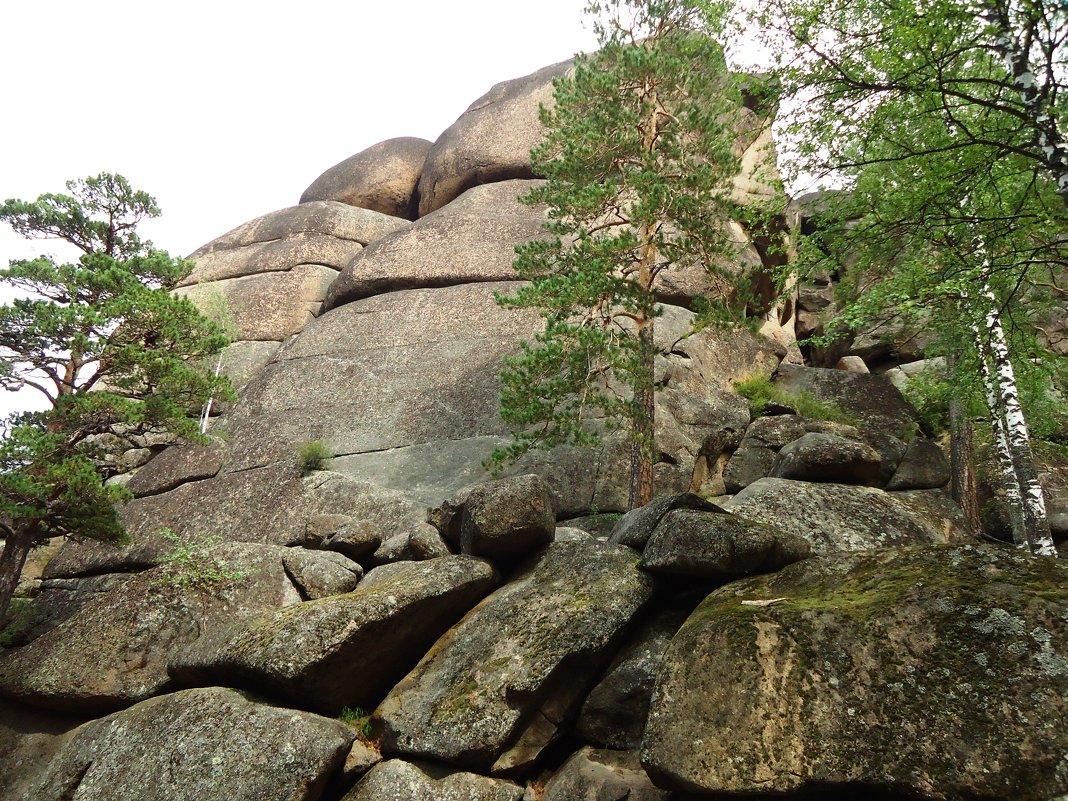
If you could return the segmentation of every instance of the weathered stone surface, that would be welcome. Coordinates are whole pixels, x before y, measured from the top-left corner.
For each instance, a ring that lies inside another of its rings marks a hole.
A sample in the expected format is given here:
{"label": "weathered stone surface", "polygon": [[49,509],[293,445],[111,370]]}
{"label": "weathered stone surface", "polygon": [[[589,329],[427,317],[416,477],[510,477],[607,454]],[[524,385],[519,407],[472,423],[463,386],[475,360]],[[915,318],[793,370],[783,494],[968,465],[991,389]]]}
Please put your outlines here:
{"label": "weathered stone surface", "polygon": [[453,628],[381,704],[373,717],[385,755],[427,758],[498,775],[524,771],[559,734],[559,727],[567,720],[607,660],[624,629],[652,596],[653,580],[637,568],[634,552],[624,547],[592,542],[553,543],[531,567],[478,605],[460,624]]}
{"label": "weathered stone surface", "polygon": [[585,799],[625,799],[629,801],[666,801],[672,796],[669,792],[655,787],[642,767],[637,751],[613,751],[584,748],[571,756],[546,785],[542,797],[543,801],[577,801]]}
{"label": "weathered stone surface", "polygon": [[227,319],[234,324],[236,339],[250,341],[281,341],[300,330],[318,314],[328,289],[338,275],[338,271],[332,267],[315,264],[299,264],[285,271],[212,281],[175,289],[174,294],[188,298],[203,311],[210,312],[214,304],[226,308]]}
{"label": "weathered stone surface", "polygon": [[300,204],[316,201],[335,201],[397,217],[414,219],[415,211],[414,195],[431,142],[416,137],[398,137],[380,142],[354,155],[325,171],[301,195]]}
{"label": "weathered stone surface", "polygon": [[726,509],[739,516],[765,523],[803,536],[811,545],[814,553],[862,550],[892,546],[924,544],[940,544],[953,541],[957,536],[953,527],[931,510],[904,498],[875,488],[834,484],[820,484],[775,478],[765,478],[751,484],[724,505]]}
{"label": "weathered stone surface", "polygon": [[731,456],[724,469],[723,477],[725,494],[736,494],[746,487],[771,474],[777,458],[777,451],[752,443],[744,443]]}
{"label": "weathered stone surface", "polygon": [[405,289],[420,289],[490,281],[513,281],[517,279],[513,265],[516,245],[543,235],[541,227],[546,220],[544,207],[528,207],[517,199],[542,183],[537,181],[506,181],[472,188],[444,208],[381,240],[360,253],[347,264],[332,286],[324,304],[326,310],[379,294]]}
{"label": "weathered stone surface", "polygon": [[640,550],[644,549],[650,537],[662,518],[670,511],[678,509],[688,509],[712,512],[719,510],[718,506],[692,493],[684,493],[652,499],[649,504],[626,513],[617,521],[611,531],[609,542],[621,544]]}
{"label": "weathered stone surface", "polygon": [[870,372],[862,357],[854,355],[840,357],[834,368],[836,369],[859,374],[867,374]]}
{"label": "weathered stone surface", "polygon": [[930,440],[917,437],[909,443],[901,461],[886,488],[892,490],[930,489],[942,487],[949,483],[951,476],[949,463],[939,446]]}
{"label": "weathered stone surface", "polygon": [[[236,392],[240,393],[252,379],[273,357],[281,344],[273,341],[245,341],[233,343],[223,350],[220,373],[227,377]],[[218,403],[213,403],[213,412],[223,412]]]}
{"label": "weathered stone surface", "polygon": [[498,83],[485,95],[477,100],[439,137],[429,151],[419,183],[419,216],[423,217],[449,203],[473,186],[512,179],[534,178],[529,156],[530,150],[542,141],[543,131],[539,118],[539,107],[553,105],[552,78],[566,74],[571,65],[569,60],[542,69],[528,76]]}
{"label": "weathered stone surface", "polygon": [[881,460],[879,453],[866,444],[831,434],[807,433],[780,449],[771,473],[771,477],[817,482],[828,482],[849,484],[876,485],[880,484]]}
{"label": "weathered stone surface", "polygon": [[490,778],[467,772],[452,771],[441,766],[425,764],[415,764],[394,758],[375,766],[342,801],[520,801],[523,797],[523,787],[504,780]]}
{"label": "weathered stone surface", "polygon": [[555,529],[554,499],[551,488],[537,475],[528,474],[477,484],[464,489],[455,497],[428,513],[428,517],[451,546],[461,552],[491,559],[516,559],[553,541]]}
{"label": "weathered stone surface", "polygon": [[353,592],[310,601],[236,627],[224,637],[209,643],[198,642],[172,655],[169,662],[170,673],[182,684],[233,683],[281,696],[300,707],[337,715],[345,707],[372,708],[391,686],[409,670],[431,644],[492,588],[496,580],[491,565],[471,557],[452,556],[425,562],[407,562],[375,568]]}
{"label": "weathered stone surface", "polygon": [[642,762],[661,787],[704,793],[783,793],[805,788],[825,793],[858,788],[933,799],[1009,798],[1036,801],[1058,797],[1068,791],[1068,730],[1062,725],[1068,712],[1068,564],[1006,549],[966,546],[893,550],[805,560],[776,574],[729,585],[708,596],[675,637],[665,656],[644,737]]}
{"label": "weathered stone surface", "polygon": [[30,783],[26,792],[12,801],[111,801],[115,799],[137,799],[141,801],[204,801],[210,799],[256,799],[260,801],[316,801],[340,769],[355,734],[342,723],[310,714],[271,706],[222,687],[189,690],[147,700],[131,708],[77,728],[66,739],[62,748],[45,770]]}
{"label": "weathered stone surface", "polygon": [[9,629],[4,631],[12,646],[22,646],[53,628],[69,618],[94,598],[115,591],[117,587],[133,576],[129,574],[103,574],[99,575],[69,579],[51,579],[39,580],[38,592],[32,598],[28,598],[27,619],[22,630],[12,634]]}
{"label": "weathered stone surface", "polygon": [[0,766],[0,797],[8,800],[29,798],[27,785],[46,766],[63,742],[62,735],[85,721],[64,715],[54,714],[0,700]]}
{"label": "weathered stone surface", "polygon": [[[283,559],[293,557],[287,549],[275,546],[225,543],[195,554],[189,562],[148,570],[94,596],[65,621],[21,648],[4,653],[0,661],[0,693],[35,705],[67,711],[100,712],[114,710],[170,689],[166,666],[171,652],[194,641],[204,644],[236,620],[300,602],[301,597],[285,570]],[[242,574],[240,578],[212,580],[204,573],[222,563]],[[303,557],[308,565],[320,557],[312,551]]]}
{"label": "weathered stone surface", "polygon": [[210,478],[216,475],[221,469],[225,447],[222,442],[214,441],[206,444],[180,443],[170,447],[158,454],[151,462],[151,468],[138,471],[125,486],[136,496],[142,496],[158,494],[175,489],[183,483]]}
{"label": "weathered stone surface", "polygon": [[665,515],[654,531],[643,552],[642,565],[647,570],[672,575],[713,579],[731,579],[759,573],[773,572],[810,555],[811,547],[804,538],[783,528],[778,528],[728,513],[678,509]]}
{"label": "weathered stone surface", "polygon": [[663,655],[671,639],[688,615],[686,611],[671,610],[659,614],[637,631],[617,656],[584,702],[575,729],[576,733],[586,741],[601,747],[617,749],[630,749],[639,747],[653,689]]}
{"label": "weathered stone surface", "polygon": [[330,551],[310,551],[303,548],[287,548],[281,557],[286,573],[304,600],[313,600],[353,591],[363,576],[363,569],[359,564],[338,553]]}

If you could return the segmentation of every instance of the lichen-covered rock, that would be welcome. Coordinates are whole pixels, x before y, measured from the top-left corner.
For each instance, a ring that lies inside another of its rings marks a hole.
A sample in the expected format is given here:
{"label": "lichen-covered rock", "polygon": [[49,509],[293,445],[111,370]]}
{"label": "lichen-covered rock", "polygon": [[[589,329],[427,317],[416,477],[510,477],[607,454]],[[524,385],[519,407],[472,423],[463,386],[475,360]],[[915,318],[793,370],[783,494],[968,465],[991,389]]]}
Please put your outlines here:
{"label": "lichen-covered rock", "polygon": [[539,107],[553,104],[553,78],[565,75],[572,65],[567,61],[546,67],[530,75],[496,84],[482,97],[477,100],[447,129],[440,135],[428,153],[418,187],[419,216],[423,217],[449,203],[474,186],[513,179],[526,179],[534,177],[529,155],[531,149],[542,142],[544,134],[539,118]]}
{"label": "lichen-covered rock", "polygon": [[663,517],[671,511],[678,509],[687,509],[711,512],[720,511],[720,507],[692,493],[682,493],[653,499],[649,504],[627,512],[615,524],[611,531],[609,542],[621,544],[640,550],[644,549],[653,532]]}
{"label": "lichen-covered rock", "polygon": [[950,466],[945,456],[936,443],[918,436],[910,442],[892,478],[886,487],[890,491],[932,489],[942,487],[949,483],[951,477]]}
{"label": "lichen-covered rock", "polygon": [[670,610],[661,613],[645,624],[631,637],[584,702],[574,730],[585,741],[601,747],[615,749],[636,749],[640,744],[653,689],[663,655],[671,639],[688,616],[686,611]]}
{"label": "lichen-covered rock", "polygon": [[817,433],[807,433],[780,449],[771,473],[772,477],[807,481],[849,484],[876,485],[880,483],[881,459],[879,453],[866,444],[831,434]]}
{"label": "lichen-covered rock", "polygon": [[655,787],[642,767],[637,751],[619,751],[597,750],[586,747],[573,754],[548,782],[541,797],[543,801],[576,801],[610,799],[625,799],[629,801],[667,801],[671,796],[670,792]]}
{"label": "lichen-covered rock", "polygon": [[490,590],[496,581],[491,565],[471,557],[451,556],[424,562],[406,562],[377,568],[352,592],[311,601],[235,627],[225,637],[209,643],[196,642],[170,656],[169,671],[181,684],[240,684],[282,696],[300,707],[337,715],[345,707],[371,708],[404,675],[434,641]]}
{"label": "lichen-covered rock", "polygon": [[993,798],[1044,801],[1068,793],[1068,582],[1068,564],[993,546],[893,549],[805,560],[778,573],[730,584],[708,596],[678,633],[665,655],[643,742],[642,761],[659,786],[698,793],[784,793],[805,788],[829,792],[859,788],[933,799]]}
{"label": "lichen-covered rock", "polygon": [[542,226],[546,219],[544,206],[530,207],[519,202],[519,198],[541,183],[537,181],[507,181],[472,188],[444,208],[385,238],[358,254],[346,264],[325,299],[324,311],[371,296],[404,289],[421,289],[490,281],[514,281],[517,277],[513,266],[516,245],[543,235]]}
{"label": "lichen-covered rock", "polygon": [[29,798],[27,784],[32,784],[34,778],[48,763],[64,741],[63,735],[85,720],[48,712],[0,700],[0,767],[0,798],[7,800]]}
{"label": "lichen-covered rock", "polygon": [[206,687],[150,699],[124,711],[88,723],[72,731],[50,764],[28,783],[25,792],[10,801],[112,801],[117,798],[144,801],[204,801],[208,799],[255,799],[259,801],[316,801],[341,767],[355,734],[339,721],[268,705],[231,690]]}
{"label": "lichen-covered rock", "polygon": [[602,669],[626,627],[652,597],[653,579],[638,569],[634,552],[624,547],[590,541],[554,543],[520,575],[484,600],[442,639],[417,667],[392,690],[376,711],[373,720],[385,755],[430,759],[496,775],[512,775],[528,769],[546,747],[558,738],[560,731]]}
{"label": "lichen-covered rock", "polygon": [[[69,712],[93,713],[118,709],[172,688],[166,664],[173,651],[195,641],[205,645],[235,621],[302,601],[287,572],[284,561],[296,558],[289,548],[228,542],[203,551],[193,544],[186,560],[142,572],[97,594],[61,623],[22,647],[0,654],[0,693],[26,703]],[[308,567],[319,561],[324,582],[336,589],[351,587],[359,577],[313,552],[308,552],[300,559]],[[233,578],[211,576],[224,565]]]}
{"label": "lichen-covered rock", "polygon": [[919,544],[942,544],[964,538],[963,534],[933,506],[915,502],[897,493],[889,493],[873,487],[805,482],[776,478],[763,478],[751,484],[724,504],[724,508],[738,516],[764,523],[798,534],[808,540],[815,554]]}
{"label": "lichen-covered rock", "polygon": [[721,511],[714,512],[679,509],[665,515],[654,531],[643,552],[642,565],[645,569],[664,574],[709,579],[730,579],[766,572],[773,572],[810,555],[811,547],[804,538],[785,529],[775,527]]}
{"label": "lichen-covered rock", "polygon": [[429,513],[429,517],[449,544],[462,553],[480,556],[493,560],[508,560],[521,557],[553,541],[555,529],[554,500],[552,490],[540,476],[528,474],[473,485],[463,490],[456,496]]}
{"label": "lichen-covered rock", "polygon": [[359,564],[339,553],[328,551],[312,551],[302,548],[287,548],[282,556],[282,562],[288,576],[304,600],[312,600],[350,592],[356,587],[365,572]]}
{"label": "lichen-covered rock", "polygon": [[427,154],[431,146],[429,141],[413,137],[399,137],[380,142],[354,155],[325,171],[301,195],[300,204],[316,201],[335,201],[406,219],[414,219],[416,208],[414,196]]}
{"label": "lichen-covered rock", "polygon": [[175,489],[184,483],[213,477],[221,470],[225,448],[221,442],[213,441],[205,444],[179,443],[167,448],[152,460],[150,469],[139,470],[125,486],[136,496],[141,496],[158,494]]}
{"label": "lichen-covered rock", "polygon": [[453,771],[438,765],[415,763],[395,759],[377,764],[341,801],[520,801],[523,797],[523,788],[505,780],[490,778],[467,772]]}

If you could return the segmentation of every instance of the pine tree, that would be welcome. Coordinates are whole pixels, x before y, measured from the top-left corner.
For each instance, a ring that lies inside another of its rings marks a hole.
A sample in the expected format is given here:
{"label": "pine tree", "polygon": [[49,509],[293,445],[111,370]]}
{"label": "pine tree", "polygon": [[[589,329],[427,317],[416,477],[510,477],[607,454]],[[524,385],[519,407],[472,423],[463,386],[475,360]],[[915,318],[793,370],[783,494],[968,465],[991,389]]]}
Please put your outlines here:
{"label": "pine tree", "polygon": [[67,184],[69,194],[45,194],[34,201],[8,200],[0,205],[0,219],[28,238],[58,238],[81,251],[76,263],[58,263],[52,256],[13,261],[0,275],[0,282],[20,290],[22,295],[0,309],[0,383],[5,389],[37,391],[47,399],[48,410],[17,415],[5,422],[6,434],[0,442],[0,527],[6,540],[0,559],[0,622],[4,618],[29,551],[43,540],[57,536],[75,536],[118,542],[125,535],[114,506],[126,493],[103,483],[101,437],[131,444],[136,436],[164,432],[193,439],[199,436],[195,413],[213,393],[230,396],[229,383],[204,370],[207,358],[218,353],[228,340],[216,325],[203,317],[189,301],[172,296],[168,290],[189,272],[192,263],[174,258],[137,237],[137,223],[160,214],[154,198],[134,189],[121,175],[103,174]]}
{"label": "pine tree", "polygon": [[647,504],[651,494],[654,450],[654,325],[659,312],[654,291],[661,273],[696,263],[712,271],[716,259],[735,250],[723,225],[731,217],[730,186],[740,166],[733,152],[740,96],[708,19],[694,2],[683,0],[616,0],[589,3],[601,49],[590,56],[577,56],[573,76],[555,80],[555,108],[541,111],[546,140],[531,153],[535,171],[547,181],[524,198],[527,203],[547,205],[551,238],[517,247],[516,271],[531,284],[498,301],[508,307],[537,309],[545,318],[545,330],[507,362],[502,377],[501,411],[515,438],[511,445],[494,453],[496,465],[536,447],[597,444],[602,428],[627,428],[631,442],[629,507]]}

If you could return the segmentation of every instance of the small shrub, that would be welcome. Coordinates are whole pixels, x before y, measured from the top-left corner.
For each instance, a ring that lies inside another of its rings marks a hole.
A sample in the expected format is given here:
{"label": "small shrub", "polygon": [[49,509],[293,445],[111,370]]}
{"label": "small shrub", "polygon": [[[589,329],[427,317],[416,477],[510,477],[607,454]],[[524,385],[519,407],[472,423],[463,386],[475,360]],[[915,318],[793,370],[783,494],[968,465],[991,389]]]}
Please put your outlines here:
{"label": "small shrub", "polygon": [[371,727],[370,716],[365,710],[358,706],[352,708],[348,707],[343,708],[339,716],[339,720],[354,729],[365,737],[370,737],[372,729]]}
{"label": "small shrub", "polygon": [[302,477],[323,469],[327,460],[333,455],[327,445],[321,440],[303,442],[298,449],[297,466]]}
{"label": "small shrub", "polygon": [[179,535],[168,529],[162,529],[159,533],[162,538],[171,544],[171,551],[159,558],[159,563],[163,568],[166,582],[172,586],[206,589],[216,584],[239,580],[249,576],[246,570],[229,566],[227,562],[212,555],[209,550],[223,541],[219,536],[207,536],[191,537]]}
{"label": "small shrub", "polygon": [[11,600],[10,609],[10,618],[7,626],[0,630],[0,650],[23,644],[24,640],[23,635],[36,623],[38,615],[32,599],[17,597]]}
{"label": "small shrub", "polygon": [[859,425],[859,420],[836,406],[819,400],[803,389],[796,393],[787,391],[777,386],[768,377],[758,376],[735,384],[735,391],[749,401],[750,411],[753,416],[759,416],[770,401],[792,408],[801,416],[809,419],[840,423],[848,425]]}

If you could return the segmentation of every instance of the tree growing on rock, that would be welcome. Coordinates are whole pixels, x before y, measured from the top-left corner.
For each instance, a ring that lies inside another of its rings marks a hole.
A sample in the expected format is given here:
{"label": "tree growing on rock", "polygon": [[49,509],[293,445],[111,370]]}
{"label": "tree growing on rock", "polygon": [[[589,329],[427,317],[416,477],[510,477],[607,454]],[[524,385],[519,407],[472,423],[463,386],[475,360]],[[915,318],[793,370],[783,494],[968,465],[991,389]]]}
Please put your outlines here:
{"label": "tree growing on rock", "polygon": [[46,411],[17,414],[5,422],[5,435],[0,442],[0,529],[6,542],[0,559],[0,622],[4,621],[28,553],[36,545],[53,536],[73,536],[116,542],[125,536],[114,505],[126,496],[120,488],[104,485],[103,447],[131,447],[137,437],[163,432],[182,437],[198,437],[196,412],[210,396],[230,396],[229,383],[205,370],[206,359],[226,345],[226,336],[188,301],[168,292],[191,269],[191,263],[171,256],[137,237],[137,223],[161,213],[153,197],[133,189],[123,176],[107,174],[67,183],[68,194],[45,194],[35,201],[9,200],[0,205],[0,218],[25,237],[61,239],[81,252],[76,262],[61,263],[49,256],[13,261],[0,274],[0,282],[19,290],[21,295],[0,309],[0,384],[6,389],[35,391],[48,400]]}
{"label": "tree growing on rock", "polygon": [[547,205],[551,238],[517,247],[516,272],[531,284],[498,301],[508,307],[537,309],[545,318],[545,330],[507,362],[502,375],[501,414],[514,433],[514,443],[492,454],[496,465],[530,450],[564,444],[593,445],[599,441],[597,426],[628,428],[631,440],[629,507],[641,506],[650,501],[654,455],[654,325],[659,312],[654,289],[662,273],[698,263],[711,271],[716,260],[737,250],[724,225],[736,211],[730,199],[731,182],[740,165],[732,150],[741,98],[735,79],[728,73],[722,49],[712,37],[719,31],[694,1],[682,0],[610,0],[587,5],[602,49],[589,56],[577,56],[573,75],[555,80],[554,108],[541,110],[546,139],[531,155],[535,171],[547,181],[524,198],[527,203]]}
{"label": "tree growing on rock", "polygon": [[1042,301],[1068,298],[1068,184],[1064,94],[1068,71],[1064,49],[1068,20],[1056,3],[992,1],[919,4],[906,0],[862,5],[841,0],[772,0],[763,6],[763,21],[773,27],[783,87],[793,98],[789,130],[801,171],[839,176],[853,190],[839,229],[820,234],[820,246],[855,258],[856,300],[843,319],[848,329],[888,314],[916,321],[939,333],[956,370],[953,382],[960,401],[977,385],[985,401],[1017,544],[1040,554],[1055,555],[1017,380],[1019,368],[1031,369],[1036,350],[1025,345],[1039,329]]}

